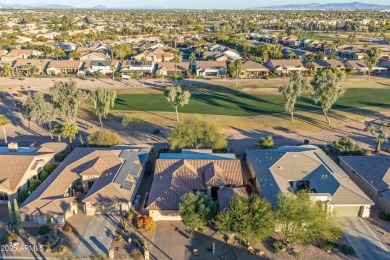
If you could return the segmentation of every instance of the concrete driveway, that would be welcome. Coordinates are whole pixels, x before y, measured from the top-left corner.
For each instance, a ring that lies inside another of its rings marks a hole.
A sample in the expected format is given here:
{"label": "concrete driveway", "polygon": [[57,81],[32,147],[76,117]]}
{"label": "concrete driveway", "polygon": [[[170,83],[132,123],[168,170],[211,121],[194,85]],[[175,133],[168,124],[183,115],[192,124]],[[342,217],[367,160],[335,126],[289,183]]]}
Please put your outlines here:
{"label": "concrete driveway", "polygon": [[79,257],[89,257],[91,253],[95,255],[107,254],[120,219],[120,216],[112,215],[94,215],[89,224],[82,235],[80,242],[76,248],[74,252],[74,256]]}
{"label": "concrete driveway", "polygon": [[390,259],[390,253],[378,238],[364,221],[364,220],[358,217],[342,217],[344,218],[339,218],[339,222],[347,239],[351,245],[354,249],[359,258],[363,260],[369,260],[376,259],[374,260]]}

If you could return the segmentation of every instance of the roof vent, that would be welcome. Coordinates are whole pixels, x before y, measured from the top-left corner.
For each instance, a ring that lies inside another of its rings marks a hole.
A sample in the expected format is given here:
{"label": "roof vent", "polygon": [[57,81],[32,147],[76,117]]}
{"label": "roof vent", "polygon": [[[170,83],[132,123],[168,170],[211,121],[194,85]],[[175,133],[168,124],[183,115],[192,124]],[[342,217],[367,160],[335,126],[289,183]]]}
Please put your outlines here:
{"label": "roof vent", "polygon": [[278,166],[278,169],[283,169],[282,166]]}
{"label": "roof vent", "polygon": [[13,142],[8,144],[8,148],[9,152],[17,152],[18,150],[18,144]]}
{"label": "roof vent", "polygon": [[162,176],[160,176],[160,180],[162,180]]}

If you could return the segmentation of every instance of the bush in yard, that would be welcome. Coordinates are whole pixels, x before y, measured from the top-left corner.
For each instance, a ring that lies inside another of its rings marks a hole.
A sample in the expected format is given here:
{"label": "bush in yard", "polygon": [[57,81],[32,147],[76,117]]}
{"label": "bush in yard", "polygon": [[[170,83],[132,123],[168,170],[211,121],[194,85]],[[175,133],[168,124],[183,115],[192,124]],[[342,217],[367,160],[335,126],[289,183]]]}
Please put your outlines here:
{"label": "bush in yard", "polygon": [[346,245],[343,245],[342,248],[341,247],[343,253],[348,255],[352,255],[354,253],[354,249],[350,246]]}
{"label": "bush in yard", "polygon": [[37,179],[33,179],[30,181],[30,185],[29,190],[31,192],[35,191],[42,182],[41,180]]}
{"label": "bush in yard", "polygon": [[57,166],[57,164],[55,163],[50,162],[46,164],[43,168],[44,171],[48,172],[48,174],[51,174]]}
{"label": "bush in yard", "polygon": [[274,242],[272,246],[273,246],[273,248],[275,251],[275,253],[280,253],[282,251],[283,247],[283,243],[279,240],[278,240]]}
{"label": "bush in yard", "polygon": [[272,137],[273,136],[269,136],[266,138],[262,137],[259,142],[256,143],[256,147],[258,148],[265,149],[271,149],[274,145],[274,141]]}
{"label": "bush in yard", "polygon": [[15,238],[11,235],[4,235],[2,238],[2,244],[6,244],[13,241],[14,239]]}
{"label": "bush in yard", "polygon": [[179,212],[184,224],[191,228],[196,229],[202,228],[206,226],[211,219],[215,216],[216,212],[216,206],[212,199],[206,195],[200,192],[194,193],[188,193],[181,197],[181,202]]}
{"label": "bush in yard", "polygon": [[45,225],[40,227],[39,226],[38,232],[39,234],[44,235],[49,233],[49,227]]}
{"label": "bush in yard", "polygon": [[62,242],[59,243],[52,248],[51,252],[54,253],[61,253],[66,249],[66,245]]}
{"label": "bush in yard", "polygon": [[318,247],[322,250],[325,251],[332,250],[333,249],[333,245],[329,244],[322,244]]}
{"label": "bush in yard", "polygon": [[18,202],[21,203],[25,201],[29,195],[28,191],[26,190],[20,190],[18,194]]}
{"label": "bush in yard", "polygon": [[362,154],[362,150],[356,143],[353,139],[347,137],[343,137],[338,141],[334,141],[329,147],[329,152],[334,155],[337,156],[343,155],[341,156],[350,155],[360,155]]}
{"label": "bush in yard", "polygon": [[368,150],[368,149],[364,151],[364,155],[369,156],[372,154],[371,150]]}
{"label": "bush in yard", "polygon": [[63,229],[66,233],[69,233],[73,231],[73,229],[71,225],[65,225]]}
{"label": "bush in yard", "polygon": [[44,171],[41,172],[39,178],[42,182],[49,176],[49,173],[48,172],[44,170]]}
{"label": "bush in yard", "polygon": [[386,221],[390,221],[390,214],[384,213],[385,212],[380,212],[379,214],[379,218]]}
{"label": "bush in yard", "polygon": [[153,231],[156,227],[156,224],[152,217],[144,215],[142,215],[138,217],[137,222],[137,226],[139,230],[145,232],[149,232]]}
{"label": "bush in yard", "polygon": [[88,136],[88,144],[92,146],[112,146],[121,143],[121,139],[118,133],[108,130],[99,130]]}

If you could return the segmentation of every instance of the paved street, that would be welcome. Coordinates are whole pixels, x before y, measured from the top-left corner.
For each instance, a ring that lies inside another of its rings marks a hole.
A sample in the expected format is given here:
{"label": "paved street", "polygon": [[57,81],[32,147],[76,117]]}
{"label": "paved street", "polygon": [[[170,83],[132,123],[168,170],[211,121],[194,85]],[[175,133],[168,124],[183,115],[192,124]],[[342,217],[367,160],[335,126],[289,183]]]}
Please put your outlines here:
{"label": "paved street", "polygon": [[119,216],[107,215],[94,215],[91,220],[85,231],[79,244],[74,252],[74,256],[81,257],[89,257],[91,252],[96,255],[103,254],[107,254],[117,227],[119,220]]}
{"label": "paved street", "polygon": [[345,235],[347,239],[354,249],[359,258],[363,260],[369,260],[376,259],[374,260],[390,259],[390,253],[364,221],[363,219],[356,217],[344,217],[339,219],[342,228]]}

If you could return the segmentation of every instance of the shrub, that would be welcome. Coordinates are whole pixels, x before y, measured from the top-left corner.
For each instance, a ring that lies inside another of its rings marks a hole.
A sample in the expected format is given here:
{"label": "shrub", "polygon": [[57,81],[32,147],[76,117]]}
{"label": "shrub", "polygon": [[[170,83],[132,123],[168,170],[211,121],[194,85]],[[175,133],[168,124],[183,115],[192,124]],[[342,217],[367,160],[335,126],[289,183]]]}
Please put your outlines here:
{"label": "shrub", "polygon": [[66,233],[69,233],[73,231],[73,229],[71,225],[65,225],[63,229]]}
{"label": "shrub", "polygon": [[364,155],[369,156],[372,154],[371,150],[368,150],[368,149],[364,151]]}
{"label": "shrub", "polygon": [[354,249],[350,246],[346,245],[343,245],[342,248],[341,247],[343,253],[348,255],[352,255],[354,253]]}
{"label": "shrub", "polygon": [[56,154],[55,157],[55,161],[62,162],[65,158],[66,157],[64,153],[58,153],[60,154]]}
{"label": "shrub", "polygon": [[54,253],[61,253],[65,250],[66,246],[63,242],[61,242],[59,243],[52,248],[51,252]]}
{"label": "shrub", "polygon": [[22,97],[24,95],[21,93],[17,93],[16,96],[18,97]]}
{"label": "shrub", "polygon": [[133,219],[134,215],[134,213],[130,210],[129,210],[126,218],[129,222],[130,221]]}
{"label": "shrub", "polygon": [[365,127],[364,130],[364,132],[369,132],[370,131],[370,127]]}
{"label": "shrub", "polygon": [[304,143],[306,145],[310,143],[310,140],[306,139],[305,138]]}
{"label": "shrub", "polygon": [[37,179],[33,179],[30,181],[30,185],[29,189],[31,192],[35,191],[42,182],[41,180]]}
{"label": "shrub", "polygon": [[26,190],[20,190],[18,194],[18,199],[19,203],[21,203],[25,201],[29,195],[28,191]]}
{"label": "shrub", "polygon": [[109,146],[116,145],[120,143],[121,143],[121,139],[118,133],[108,130],[98,130],[92,134],[88,137],[88,141],[89,145],[94,146]]}
{"label": "shrub", "polygon": [[333,249],[333,245],[329,244],[321,244],[319,248],[324,251],[332,250]]}
{"label": "shrub", "polygon": [[51,174],[57,166],[57,164],[52,162],[50,162],[46,164],[43,169],[49,173],[47,174]]}
{"label": "shrub", "polygon": [[390,214],[384,213],[385,212],[380,212],[379,214],[379,218],[386,221],[390,221]]}
{"label": "shrub", "polygon": [[334,141],[329,147],[329,152],[332,154],[336,156],[345,155],[359,155],[363,154],[361,149],[352,138],[347,137],[343,137],[338,141]]}
{"label": "shrub", "polygon": [[283,247],[283,243],[279,240],[278,240],[273,243],[273,247],[275,251],[275,253],[280,253],[282,251]]}
{"label": "shrub", "polygon": [[259,142],[256,143],[256,147],[263,149],[269,149],[273,147],[274,145],[274,141],[272,137],[273,136],[268,136],[267,139],[263,137],[261,138]]}
{"label": "shrub", "polygon": [[4,235],[2,238],[2,244],[6,244],[12,242],[14,239],[12,235]]}
{"label": "shrub", "polygon": [[45,225],[40,227],[39,226],[38,232],[39,234],[44,235],[49,233],[49,227]]}
{"label": "shrub", "polygon": [[155,222],[152,217],[144,215],[140,216],[139,216],[137,220],[137,225],[138,229],[145,232],[149,232],[153,231],[156,227],[156,226]]}
{"label": "shrub", "polygon": [[118,235],[114,237],[114,241],[117,243],[120,243],[124,241],[123,237],[120,235]]}
{"label": "shrub", "polygon": [[46,171],[42,171],[40,174],[40,175],[39,179],[43,182],[49,175],[50,174]]}

